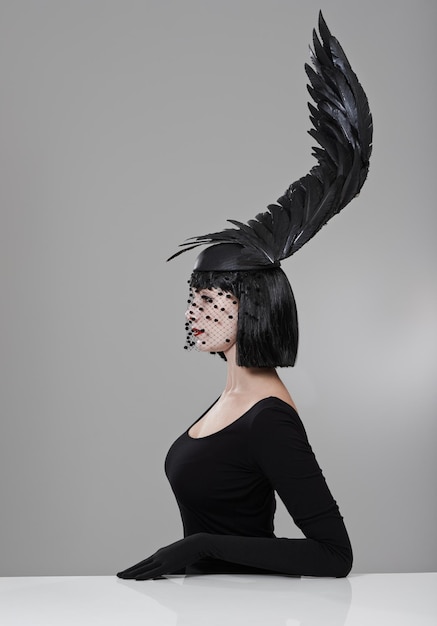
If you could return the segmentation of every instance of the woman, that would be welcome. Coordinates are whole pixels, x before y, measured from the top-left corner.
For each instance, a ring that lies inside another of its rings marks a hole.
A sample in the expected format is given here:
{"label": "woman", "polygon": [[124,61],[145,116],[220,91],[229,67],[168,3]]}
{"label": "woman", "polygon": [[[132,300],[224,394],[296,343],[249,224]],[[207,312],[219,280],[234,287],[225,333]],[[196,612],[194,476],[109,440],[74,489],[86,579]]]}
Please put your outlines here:
{"label": "woman", "polygon": [[[194,242],[183,244],[185,250],[207,243],[213,244],[198,256],[190,282],[191,291],[187,313],[187,347],[221,355],[227,362],[227,383],[220,397],[171,447],[166,460],[166,472],[180,508],[184,529],[184,539],[158,550],[154,555],[117,575],[122,578],[148,579],[174,573],[253,573],[344,577],[352,567],[352,550],[343,520],[314,456],[292,398],[274,368],[295,365],[298,341],[297,313],[292,290],[279,262],[292,255],[359,192],[367,175],[372,136],[372,121],[366,97],[341,48],[320,15],[319,26],[322,44],[314,33],[316,72],[306,68],[312,85],[310,92],[317,104],[317,108],[310,106],[314,128],[311,132],[323,148],[314,149],[319,163],[308,175],[293,183],[276,204],[247,224],[231,221],[237,228],[194,238]],[[273,531],[276,491],[303,535],[303,539],[276,538]]]}

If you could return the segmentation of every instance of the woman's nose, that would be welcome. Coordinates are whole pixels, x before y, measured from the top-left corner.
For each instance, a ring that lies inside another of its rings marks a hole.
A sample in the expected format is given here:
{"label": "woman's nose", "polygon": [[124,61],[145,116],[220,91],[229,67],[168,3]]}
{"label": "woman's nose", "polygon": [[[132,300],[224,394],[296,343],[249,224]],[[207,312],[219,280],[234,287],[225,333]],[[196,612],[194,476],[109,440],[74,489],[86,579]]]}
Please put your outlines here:
{"label": "woman's nose", "polygon": [[186,310],[185,315],[186,319],[189,321],[195,321],[196,317],[196,310],[192,307],[190,307]]}

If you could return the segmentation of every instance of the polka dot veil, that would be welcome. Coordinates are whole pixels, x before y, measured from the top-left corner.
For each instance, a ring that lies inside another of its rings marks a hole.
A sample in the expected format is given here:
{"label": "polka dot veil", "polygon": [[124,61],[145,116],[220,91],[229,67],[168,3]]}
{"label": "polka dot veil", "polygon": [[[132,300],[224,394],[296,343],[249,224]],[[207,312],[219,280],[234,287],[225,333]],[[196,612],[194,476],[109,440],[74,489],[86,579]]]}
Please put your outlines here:
{"label": "polka dot veil", "polygon": [[185,349],[195,349],[208,352],[225,352],[236,343],[238,315],[238,301],[234,295],[219,289],[197,289],[191,288],[187,311],[185,315],[187,320],[185,326],[187,335]]}

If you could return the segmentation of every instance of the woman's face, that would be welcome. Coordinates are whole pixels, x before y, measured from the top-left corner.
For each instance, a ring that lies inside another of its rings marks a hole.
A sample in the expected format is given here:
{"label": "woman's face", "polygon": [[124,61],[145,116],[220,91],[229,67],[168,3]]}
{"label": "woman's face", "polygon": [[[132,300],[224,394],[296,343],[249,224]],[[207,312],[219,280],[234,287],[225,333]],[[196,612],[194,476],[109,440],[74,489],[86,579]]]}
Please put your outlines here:
{"label": "woman's face", "polygon": [[214,288],[200,290],[192,289],[188,308],[185,314],[187,321],[186,327],[188,347],[195,347],[199,350],[210,352],[225,352],[236,343],[238,314],[238,302],[235,296],[219,289]]}

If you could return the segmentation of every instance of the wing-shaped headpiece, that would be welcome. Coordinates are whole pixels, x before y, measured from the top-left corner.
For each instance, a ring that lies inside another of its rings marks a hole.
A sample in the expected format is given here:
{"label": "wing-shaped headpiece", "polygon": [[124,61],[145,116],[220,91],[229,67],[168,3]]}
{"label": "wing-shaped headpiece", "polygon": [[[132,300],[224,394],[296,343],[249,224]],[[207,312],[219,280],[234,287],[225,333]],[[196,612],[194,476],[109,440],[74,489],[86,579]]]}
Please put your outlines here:
{"label": "wing-shaped headpiece", "polygon": [[213,244],[199,255],[194,270],[242,270],[259,269],[278,266],[282,260],[292,255],[316,234],[332,217],[343,209],[359,192],[367,176],[372,145],[373,124],[366,95],[350,65],[344,52],[336,38],[332,36],[320,11],[319,18],[319,36],[313,30],[313,48],[311,58],[314,69],[306,64],[305,69],[310,82],[308,90],[315,104],[309,103],[310,117],[313,127],[307,132],[320,144],[312,150],[317,162],[308,174],[293,183],[277,201],[246,224],[232,219],[227,220],[236,227],[191,238],[181,245],[182,249],[171,256],[169,260],[186,251],[205,244]]}

